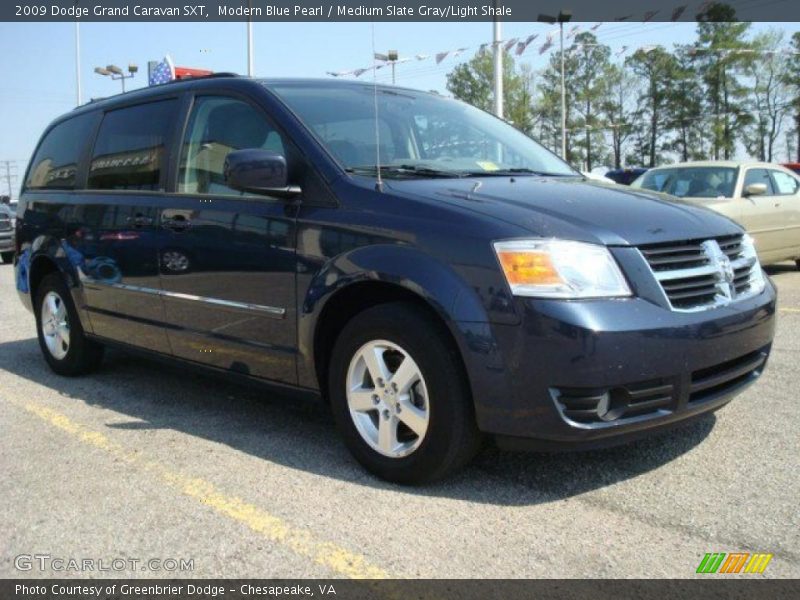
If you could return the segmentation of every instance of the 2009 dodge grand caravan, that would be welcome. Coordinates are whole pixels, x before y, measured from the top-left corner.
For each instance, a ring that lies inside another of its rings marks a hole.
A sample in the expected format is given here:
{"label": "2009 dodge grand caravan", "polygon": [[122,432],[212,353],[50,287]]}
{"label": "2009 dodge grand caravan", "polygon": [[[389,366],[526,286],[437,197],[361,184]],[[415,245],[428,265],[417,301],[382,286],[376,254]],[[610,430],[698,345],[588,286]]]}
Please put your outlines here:
{"label": "2009 dodge grand caravan", "polygon": [[714,213],[637,190],[622,189],[584,179],[562,161],[501,120],[456,101],[411,90],[334,81],[251,79],[221,76],[162,85],[86,105],[56,120],[45,132],[26,174],[17,223],[16,282],[23,302],[34,311],[43,356],[55,372],[71,376],[97,367],[105,345],[135,348],[222,373],[309,390],[328,400],[349,449],[367,469],[389,480],[411,483],[440,477],[469,460],[487,433],[507,447],[592,447],[628,440],[718,408],[762,373],[774,333],[776,294],[758,262],[752,242],[735,223]]}

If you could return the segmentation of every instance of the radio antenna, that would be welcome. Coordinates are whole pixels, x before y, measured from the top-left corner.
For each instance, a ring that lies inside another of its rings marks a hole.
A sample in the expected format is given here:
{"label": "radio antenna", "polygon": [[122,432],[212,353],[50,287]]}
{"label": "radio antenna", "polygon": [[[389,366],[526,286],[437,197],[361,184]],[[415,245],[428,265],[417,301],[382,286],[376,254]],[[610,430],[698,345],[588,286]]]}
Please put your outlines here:
{"label": "radio antenna", "polygon": [[381,169],[380,154],[380,140],[379,127],[378,104],[377,77],[377,65],[375,37],[375,24],[374,17],[371,23],[372,51],[373,57],[373,92],[374,110],[375,132],[376,154],[376,169],[377,177],[375,190],[379,192],[383,192],[383,185]]}

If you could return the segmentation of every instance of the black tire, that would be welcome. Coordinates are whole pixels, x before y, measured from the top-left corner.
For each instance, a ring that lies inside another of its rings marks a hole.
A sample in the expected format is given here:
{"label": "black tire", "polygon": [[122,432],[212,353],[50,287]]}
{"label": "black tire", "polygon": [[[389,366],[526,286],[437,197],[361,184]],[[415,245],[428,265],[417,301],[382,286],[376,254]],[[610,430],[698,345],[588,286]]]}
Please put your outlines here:
{"label": "black tire", "polygon": [[[34,306],[39,344],[44,357],[49,366],[55,373],[65,376],[76,376],[92,371],[100,365],[103,355],[104,347],[86,337],[70,293],[60,273],[50,273],[43,278],[38,287]],[[66,311],[69,328],[69,343],[67,353],[61,358],[57,358],[48,348],[45,338],[42,321],[42,305],[49,292],[55,292],[63,302]]]}
{"label": "black tire", "polygon": [[0,253],[0,257],[1,257],[3,262],[7,264],[9,264],[13,263],[14,254],[13,250],[8,252],[4,252]]}
{"label": "black tire", "polygon": [[[450,341],[445,326],[420,309],[407,303],[387,303],[365,310],[347,323],[335,342],[329,366],[329,395],[334,418],[348,448],[357,460],[369,471],[382,479],[401,484],[417,484],[432,481],[448,475],[468,462],[480,448],[482,437],[476,426],[472,400],[457,350]],[[404,348],[418,366],[427,388],[429,417],[428,427],[417,448],[408,455],[396,458],[383,455],[369,445],[359,432],[349,410],[347,396],[347,376],[351,361],[364,345],[375,340],[385,340]]]}
{"label": "black tire", "polygon": [[797,269],[800,270],[800,259],[796,259],[795,261]]}

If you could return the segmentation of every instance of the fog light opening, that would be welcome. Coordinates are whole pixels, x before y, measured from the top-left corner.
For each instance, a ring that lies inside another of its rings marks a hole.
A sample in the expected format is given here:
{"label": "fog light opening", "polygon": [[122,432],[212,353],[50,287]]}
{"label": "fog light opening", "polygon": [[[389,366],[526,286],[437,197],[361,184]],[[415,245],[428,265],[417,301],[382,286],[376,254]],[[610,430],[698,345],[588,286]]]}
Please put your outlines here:
{"label": "fog light opening", "polygon": [[608,422],[616,420],[622,416],[628,407],[628,393],[623,389],[619,388],[615,388],[603,394],[601,401],[598,403],[597,410],[598,417],[603,421]]}

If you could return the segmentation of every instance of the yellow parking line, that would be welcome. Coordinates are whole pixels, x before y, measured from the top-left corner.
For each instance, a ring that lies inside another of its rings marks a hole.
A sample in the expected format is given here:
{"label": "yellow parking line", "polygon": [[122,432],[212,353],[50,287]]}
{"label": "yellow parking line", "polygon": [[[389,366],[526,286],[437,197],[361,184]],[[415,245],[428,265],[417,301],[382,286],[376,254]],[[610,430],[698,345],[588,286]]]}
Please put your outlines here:
{"label": "yellow parking line", "polygon": [[778,310],[782,312],[796,313],[800,313],[800,309],[794,308],[779,308]]}
{"label": "yellow parking line", "polygon": [[155,475],[165,484],[211,508],[218,513],[238,521],[269,540],[282,545],[298,555],[310,559],[342,576],[358,579],[382,579],[390,576],[382,569],[369,563],[363,555],[352,552],[335,544],[317,539],[311,532],[294,526],[262,509],[239,498],[226,495],[216,489],[213,484],[202,479],[189,477],[171,470],[158,462],[147,460],[111,440],[104,434],[89,429],[62,414],[47,407],[31,402],[21,403],[9,401],[13,404],[25,410],[83,443],[104,451],[123,461]]}

